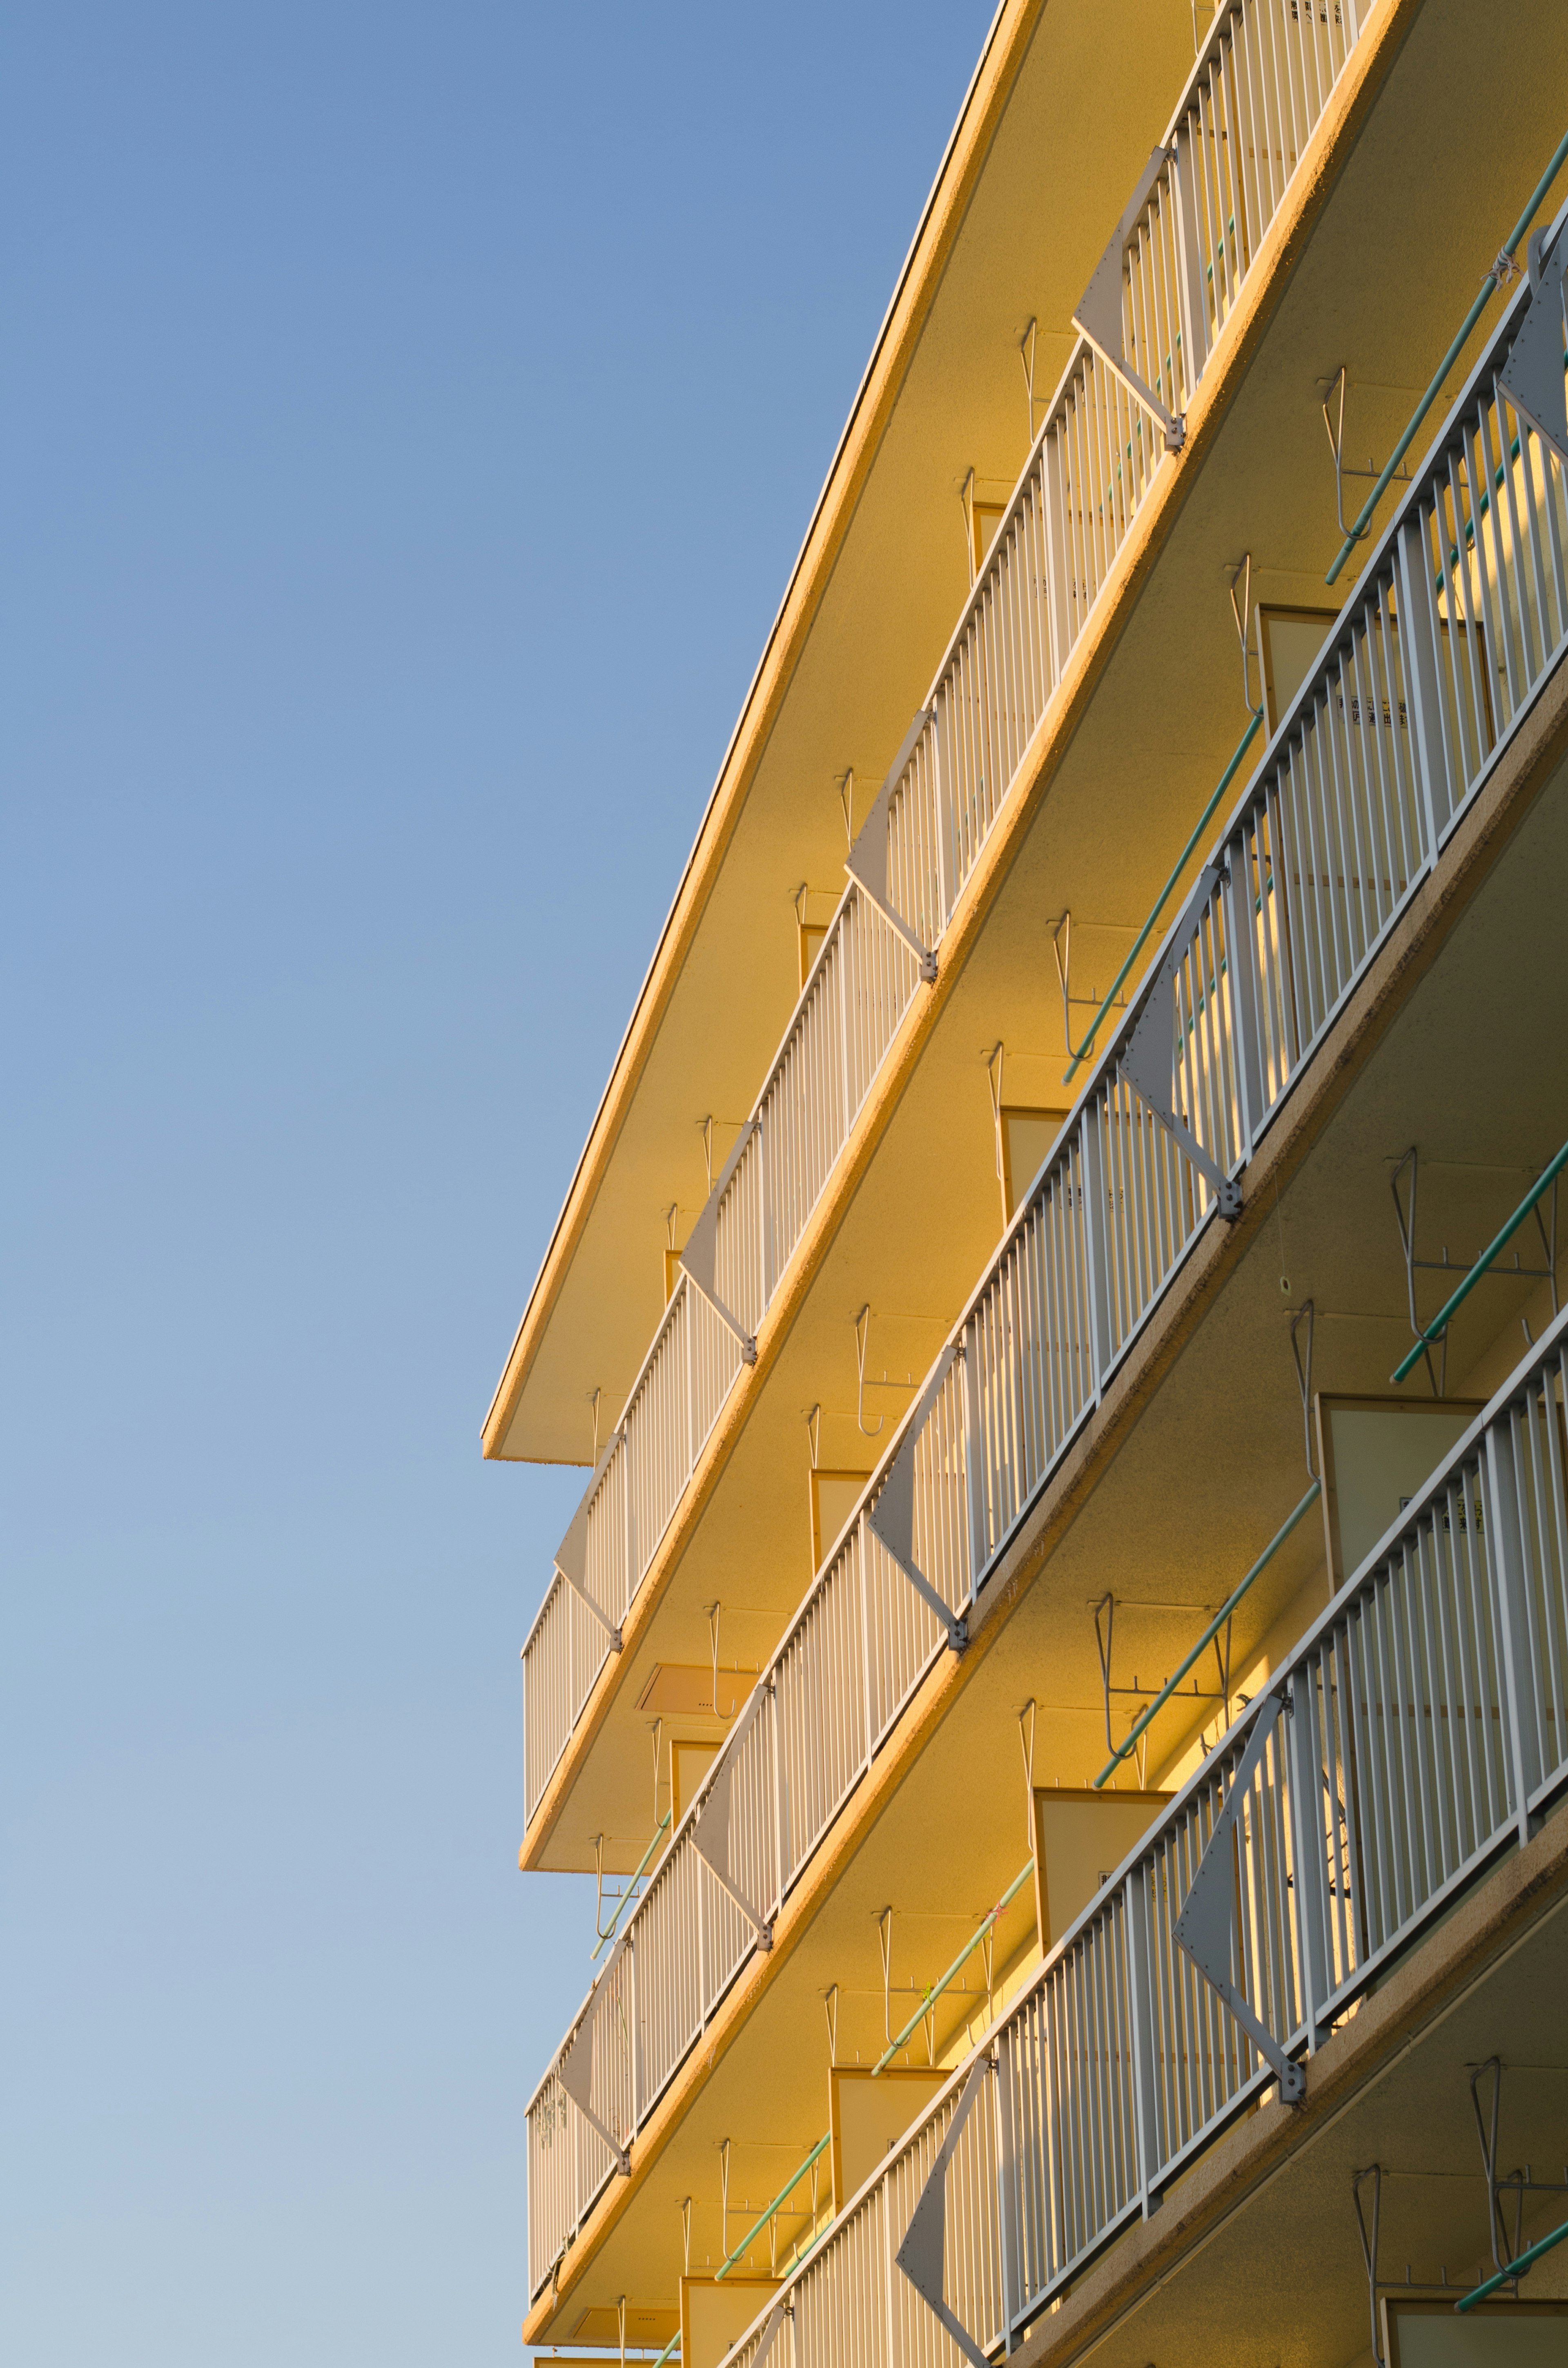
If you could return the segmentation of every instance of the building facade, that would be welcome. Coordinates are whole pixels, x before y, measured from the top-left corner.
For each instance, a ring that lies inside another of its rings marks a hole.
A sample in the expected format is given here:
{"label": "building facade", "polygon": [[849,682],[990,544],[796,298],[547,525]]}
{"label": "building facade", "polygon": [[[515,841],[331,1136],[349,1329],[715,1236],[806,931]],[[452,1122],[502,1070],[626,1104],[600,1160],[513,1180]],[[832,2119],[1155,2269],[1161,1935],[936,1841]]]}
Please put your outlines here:
{"label": "building facade", "polygon": [[574,2357],[819,2368],[970,2362],[1310,2364],[1470,2359],[1568,2357],[1568,1335],[1555,1208],[1568,1146],[1568,419],[1564,393],[1568,16],[1547,1],[1003,0],[942,163],[484,1427],[487,1456],[591,1466],[525,1645],[525,1868],[597,1873],[585,2000],[529,2106],[527,2343]]}

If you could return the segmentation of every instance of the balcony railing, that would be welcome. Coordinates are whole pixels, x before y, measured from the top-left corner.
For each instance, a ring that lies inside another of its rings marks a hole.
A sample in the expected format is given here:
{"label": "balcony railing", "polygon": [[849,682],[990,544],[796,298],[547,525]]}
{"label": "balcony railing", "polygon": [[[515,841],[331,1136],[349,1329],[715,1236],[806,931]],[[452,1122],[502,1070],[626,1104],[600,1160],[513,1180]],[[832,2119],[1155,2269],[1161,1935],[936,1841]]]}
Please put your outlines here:
{"label": "balcony railing", "polygon": [[1335,2021],[1510,1842],[1523,1844],[1568,1775],[1568,1488],[1562,1427],[1568,1368],[1566,1309],[1429,1483],[1065,1937],[922,2119],[727,2356],[726,2368],[753,2368],[767,2351],[775,2368],[870,2368],[908,2359],[981,2362],[1005,2347],[1272,2081],[1299,2085],[1298,2059],[1326,2039]]}
{"label": "balcony railing", "polygon": [[[1528,712],[1568,639],[1568,508],[1562,464],[1511,403],[1504,377],[1532,298],[1517,292],[1278,732],[1131,1009],[1125,1014],[913,1407],[733,1730],[529,2112],[530,2266],[536,2291],[677,2066],[700,2033],[935,1657],[961,1636],[965,1613],[1217,1208],[1236,1204],[1238,1175]],[[1562,334],[1561,285],[1551,279],[1543,298]]]}
{"label": "balcony railing", "polygon": [[585,1500],[591,1550],[551,1586],[525,1645],[526,1813],[531,1820],[759,1324],[931,960],[1127,531],[1143,501],[1305,143],[1374,0],[1232,0],[1217,25],[1085,300],[1081,335],[919,717],[857,844],[850,880],[718,1195],[713,1294],[736,1320],[733,1329],[682,1280]]}

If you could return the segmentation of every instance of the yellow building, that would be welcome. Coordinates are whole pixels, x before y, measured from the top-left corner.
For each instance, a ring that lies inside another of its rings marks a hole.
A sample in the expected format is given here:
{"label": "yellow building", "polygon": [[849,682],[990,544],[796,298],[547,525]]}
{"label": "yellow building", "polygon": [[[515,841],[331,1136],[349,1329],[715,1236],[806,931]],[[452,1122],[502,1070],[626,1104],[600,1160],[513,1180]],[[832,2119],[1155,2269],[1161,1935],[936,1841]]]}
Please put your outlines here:
{"label": "yellow building", "polygon": [[583,1935],[585,1999],[529,2106],[527,2343],[591,2357],[845,2368],[1002,2359],[1119,2367],[1441,2361],[1568,2357],[1568,2246],[1517,2265],[1568,2217],[1568,1466],[1554,1178],[1568,1148],[1568,427],[1563,382],[1568,13],[1554,0],[1003,0],[908,256],[484,1427],[487,1456],[593,1465],[525,1646],[526,1868],[598,1871],[601,1937]]}

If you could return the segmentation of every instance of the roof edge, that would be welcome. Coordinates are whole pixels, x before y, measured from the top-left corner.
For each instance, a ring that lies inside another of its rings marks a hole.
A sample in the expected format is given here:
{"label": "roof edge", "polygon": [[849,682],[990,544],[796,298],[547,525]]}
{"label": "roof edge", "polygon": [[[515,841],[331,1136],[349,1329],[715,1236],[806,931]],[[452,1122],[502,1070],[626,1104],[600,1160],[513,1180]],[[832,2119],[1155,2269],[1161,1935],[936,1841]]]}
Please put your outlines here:
{"label": "roof edge", "polygon": [[860,491],[911,359],[991,142],[1046,0],[1000,0],[983,44],[731,737],[666,920],[664,924],[482,1429],[482,1453],[488,1460],[503,1457],[504,1441],[657,1031],[737,822],[744,799],[846,532]]}

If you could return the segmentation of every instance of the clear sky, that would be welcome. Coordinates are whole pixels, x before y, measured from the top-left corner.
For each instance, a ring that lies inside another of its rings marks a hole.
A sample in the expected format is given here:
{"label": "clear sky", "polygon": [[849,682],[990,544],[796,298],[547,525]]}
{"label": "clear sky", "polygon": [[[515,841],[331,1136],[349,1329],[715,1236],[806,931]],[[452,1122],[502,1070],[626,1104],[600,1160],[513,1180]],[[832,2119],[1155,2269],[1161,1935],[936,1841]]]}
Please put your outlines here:
{"label": "clear sky", "polygon": [[267,6],[16,3],[0,19],[0,653],[5,1622],[0,1656],[0,2344],[13,2368],[513,2362],[524,2300],[524,2102],[587,1981],[591,1906],[578,1879],[521,1878],[520,1644],[581,1477],[481,1463],[479,1424],[987,24],[992,0],[796,0],[789,9],[268,1]]}

